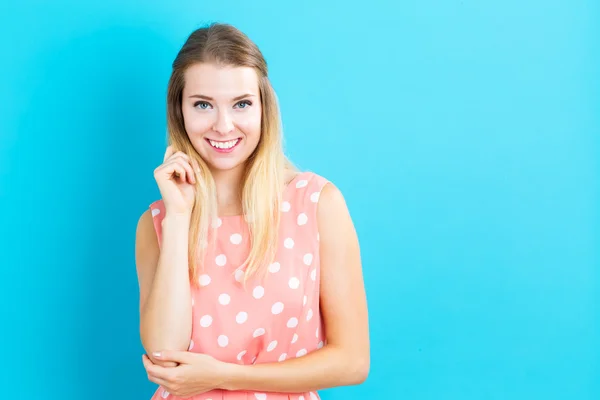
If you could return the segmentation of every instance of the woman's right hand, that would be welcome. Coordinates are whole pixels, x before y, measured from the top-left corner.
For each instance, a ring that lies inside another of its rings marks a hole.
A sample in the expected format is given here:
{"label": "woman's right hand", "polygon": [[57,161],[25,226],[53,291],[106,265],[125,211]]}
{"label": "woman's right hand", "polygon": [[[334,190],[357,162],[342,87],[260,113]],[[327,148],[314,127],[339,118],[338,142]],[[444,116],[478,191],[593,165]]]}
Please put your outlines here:
{"label": "woman's right hand", "polygon": [[180,151],[175,152],[172,146],[168,146],[165,153],[163,163],[155,169],[154,176],[159,188],[165,206],[165,210],[167,214],[190,215],[194,202],[196,177],[195,170],[199,169],[197,162],[193,160],[185,153]]}

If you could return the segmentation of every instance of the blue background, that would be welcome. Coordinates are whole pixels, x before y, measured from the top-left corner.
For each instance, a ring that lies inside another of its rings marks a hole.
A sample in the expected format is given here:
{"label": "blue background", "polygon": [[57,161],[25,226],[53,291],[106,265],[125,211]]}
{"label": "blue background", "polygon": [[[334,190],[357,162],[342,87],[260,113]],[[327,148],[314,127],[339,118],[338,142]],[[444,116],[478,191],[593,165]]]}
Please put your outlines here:
{"label": "blue background", "polygon": [[372,336],[372,368],[368,381],[360,386],[322,391],[323,399],[600,399],[600,210],[600,4],[591,0],[518,1],[430,0],[351,2],[208,1],[119,1],[87,2],[62,0],[50,2],[4,2],[0,25],[2,60],[0,64],[0,144],[2,367],[0,375],[4,396],[22,399],[148,399],[156,386],[145,379],[138,332],[138,291],[134,260],[134,235],[138,217],[158,195],[152,172],[162,160],[165,143],[165,91],[172,60],[190,32],[206,22],[231,22],[249,35],[262,49],[270,65],[272,82],[280,98],[288,153],[297,164],[330,178],[345,194],[361,239]]}

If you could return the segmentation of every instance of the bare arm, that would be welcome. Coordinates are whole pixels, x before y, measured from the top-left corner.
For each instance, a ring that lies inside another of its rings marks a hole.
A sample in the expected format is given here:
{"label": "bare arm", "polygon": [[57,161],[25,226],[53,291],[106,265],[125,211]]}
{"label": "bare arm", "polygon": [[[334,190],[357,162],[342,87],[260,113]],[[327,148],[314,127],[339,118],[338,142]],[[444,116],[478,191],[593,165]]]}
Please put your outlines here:
{"label": "bare arm", "polygon": [[152,352],[165,349],[180,350],[188,350],[191,333],[191,297],[188,273],[188,254],[189,216],[177,216],[166,215],[162,222],[162,248],[159,248],[151,211],[147,210],[140,217],[136,232],[136,266],[140,290],[140,333],[142,344],[152,361],[163,366],[175,366],[175,363],[158,360],[152,356]]}
{"label": "bare arm", "polygon": [[370,362],[370,351],[367,307],[363,281],[358,239],[343,197],[339,190],[329,183],[324,188],[320,197],[318,208],[318,223],[320,234],[321,280],[321,308],[326,328],[327,345],[305,356],[280,362],[246,366],[231,364],[226,365],[224,389],[231,390],[275,391],[282,392],[304,392],[338,386],[350,385],[362,383],[367,378]]}

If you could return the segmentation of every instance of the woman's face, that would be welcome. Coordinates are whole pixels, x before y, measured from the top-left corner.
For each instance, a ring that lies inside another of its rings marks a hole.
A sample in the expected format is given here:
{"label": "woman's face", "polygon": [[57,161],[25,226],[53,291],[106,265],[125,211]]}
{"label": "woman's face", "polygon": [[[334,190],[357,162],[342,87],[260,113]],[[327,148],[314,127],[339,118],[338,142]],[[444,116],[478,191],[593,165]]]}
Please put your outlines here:
{"label": "woman's face", "polygon": [[185,71],[185,85],[182,96],[182,110],[185,128],[193,146],[213,172],[229,170],[244,166],[245,162],[257,147],[261,133],[261,100],[259,95],[258,78],[254,69],[247,67],[223,67],[208,63],[192,65]]}

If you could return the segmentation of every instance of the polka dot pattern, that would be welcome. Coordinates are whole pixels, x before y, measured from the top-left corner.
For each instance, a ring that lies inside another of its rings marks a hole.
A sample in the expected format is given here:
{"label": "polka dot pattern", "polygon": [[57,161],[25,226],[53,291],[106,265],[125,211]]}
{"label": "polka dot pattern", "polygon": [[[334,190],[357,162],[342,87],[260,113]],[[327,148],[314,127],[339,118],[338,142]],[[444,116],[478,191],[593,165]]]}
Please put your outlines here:
{"label": "polka dot pattern", "polygon": [[276,273],[280,271],[281,266],[279,262],[273,262],[269,267],[269,272],[274,273]]}
{"label": "polka dot pattern", "polygon": [[236,321],[238,324],[242,324],[246,322],[248,318],[248,314],[245,312],[239,312],[236,316]]}
{"label": "polka dot pattern", "polygon": [[216,265],[221,266],[221,267],[225,265],[227,261],[227,259],[225,255],[224,254],[220,254],[220,255],[216,257],[215,261]]}
{"label": "polka dot pattern", "polygon": [[[281,221],[278,244],[274,259],[267,267],[266,274],[246,279],[243,264],[250,251],[250,238],[247,219],[242,216],[223,216],[213,220],[215,242],[206,247],[206,258],[195,285],[190,285],[192,297],[192,333],[188,351],[210,355],[227,362],[245,365],[257,363],[283,362],[287,360],[304,356],[323,347],[326,342],[321,328],[322,320],[319,310],[319,237],[317,225],[317,209],[321,191],[328,180],[311,172],[304,172],[297,175],[285,188],[281,205]],[[248,397],[260,400],[319,400],[319,395],[315,391],[291,395],[283,393],[248,392]],[[162,220],[165,215],[164,203],[160,200],[149,205],[158,239],[162,242]],[[242,393],[214,391],[203,394],[202,399],[235,400]],[[159,387],[151,400],[169,399],[174,400],[178,399]]]}

